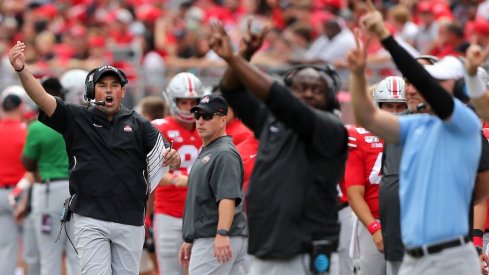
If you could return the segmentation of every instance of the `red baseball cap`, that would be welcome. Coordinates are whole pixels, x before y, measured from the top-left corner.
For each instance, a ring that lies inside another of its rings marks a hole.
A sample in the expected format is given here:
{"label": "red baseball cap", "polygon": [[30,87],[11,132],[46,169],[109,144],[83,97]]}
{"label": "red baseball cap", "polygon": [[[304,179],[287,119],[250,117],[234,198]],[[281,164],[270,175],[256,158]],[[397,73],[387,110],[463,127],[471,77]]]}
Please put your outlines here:
{"label": "red baseball cap", "polygon": [[484,20],[476,20],[478,21],[474,21],[472,25],[473,29],[473,32],[484,35],[488,35],[489,37],[489,22]]}

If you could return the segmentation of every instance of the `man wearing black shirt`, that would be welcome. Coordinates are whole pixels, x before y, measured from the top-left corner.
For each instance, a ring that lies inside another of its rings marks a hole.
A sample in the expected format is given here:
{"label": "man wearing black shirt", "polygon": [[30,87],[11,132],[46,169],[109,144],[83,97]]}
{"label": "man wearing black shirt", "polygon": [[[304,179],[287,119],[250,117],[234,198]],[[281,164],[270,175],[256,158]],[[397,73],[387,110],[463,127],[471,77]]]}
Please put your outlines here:
{"label": "man wearing black shirt", "polygon": [[95,106],[86,107],[66,104],[61,100],[48,94],[29,70],[25,66],[24,43],[19,42],[10,50],[9,59],[12,67],[16,70],[24,88],[41,110],[39,120],[63,135],[66,145],[69,161],[70,208],[74,213],[74,242],[79,254],[82,274],[137,274],[144,241],[144,228],[143,224],[147,199],[150,192],[158,183],[166,166],[178,167],[181,159],[175,150],[166,149],[168,143],[150,123],[138,114],[123,107],[121,101],[124,96],[127,79],[122,71],[111,66],[105,66],[91,70],[86,80],[86,96],[89,102],[96,102]]}
{"label": "man wearing black shirt", "polygon": [[[276,82],[248,63],[245,59],[233,53],[229,39],[222,26],[215,25],[211,43],[212,49],[228,63],[228,68],[222,80],[221,91],[238,116],[254,133],[261,143],[246,198],[249,230],[249,244],[248,253],[254,255],[249,274],[309,274],[310,264],[308,258],[314,247],[313,241],[324,241],[323,251],[327,254],[336,248],[339,229],[337,218],[337,196],[336,185],[341,178],[344,168],[347,151],[347,133],[340,120],[333,113],[321,111],[327,106],[326,95],[334,90],[317,69],[306,68],[298,71],[291,76],[290,89]],[[249,59],[262,44],[266,31],[262,31],[258,36],[248,30],[242,42],[241,55]],[[321,271],[328,269],[318,266]]]}

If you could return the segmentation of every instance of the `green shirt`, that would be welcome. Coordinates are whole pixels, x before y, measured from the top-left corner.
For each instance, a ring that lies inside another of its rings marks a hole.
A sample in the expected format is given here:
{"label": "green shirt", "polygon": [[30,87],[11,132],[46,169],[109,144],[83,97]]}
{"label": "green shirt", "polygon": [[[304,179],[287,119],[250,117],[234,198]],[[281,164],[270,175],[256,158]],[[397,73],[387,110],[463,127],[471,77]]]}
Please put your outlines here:
{"label": "green shirt", "polygon": [[39,175],[43,181],[47,179],[64,178],[68,179],[68,159],[64,140],[62,135],[38,121],[34,121],[29,125],[28,130],[27,138],[24,149],[23,156],[34,161],[37,161]]}

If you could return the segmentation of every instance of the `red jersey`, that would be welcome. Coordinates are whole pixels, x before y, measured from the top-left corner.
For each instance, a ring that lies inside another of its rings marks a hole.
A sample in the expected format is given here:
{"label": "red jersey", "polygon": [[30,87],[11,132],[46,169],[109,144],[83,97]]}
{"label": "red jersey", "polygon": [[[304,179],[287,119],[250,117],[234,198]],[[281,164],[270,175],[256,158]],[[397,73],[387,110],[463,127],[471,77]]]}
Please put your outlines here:
{"label": "red jersey", "polygon": [[244,172],[243,193],[246,193],[247,188],[249,180],[255,164],[256,156],[258,150],[259,142],[254,136],[253,132],[248,128],[239,120],[235,119],[229,123],[226,128],[226,133],[232,137],[234,145],[235,145],[242,159],[244,167]]}
{"label": "red jersey", "polygon": [[0,121],[0,187],[3,187],[15,185],[23,176],[25,172],[25,169],[22,164],[21,158],[27,134],[27,125],[20,120],[4,119]]}
{"label": "red jersey", "polygon": [[383,147],[383,140],[372,134],[363,128],[352,125],[347,126],[349,135],[348,140],[349,153],[345,170],[345,185],[347,190],[349,187],[358,185],[366,187],[365,188],[364,198],[370,209],[374,218],[379,219],[379,204],[378,200],[379,196],[379,185],[381,178],[381,167]]}
{"label": "red jersey", "polygon": [[[198,155],[202,146],[202,140],[196,130],[190,131],[185,128],[171,116],[164,119],[158,119],[151,122],[160,131],[167,141],[173,140],[173,148],[181,155],[181,164],[179,169],[170,173],[180,173],[184,175],[188,175],[192,166]],[[164,214],[180,218],[183,217],[184,206],[187,192],[187,187],[177,187],[173,185],[168,185],[166,186],[159,186],[155,192],[155,213],[160,214]]]}

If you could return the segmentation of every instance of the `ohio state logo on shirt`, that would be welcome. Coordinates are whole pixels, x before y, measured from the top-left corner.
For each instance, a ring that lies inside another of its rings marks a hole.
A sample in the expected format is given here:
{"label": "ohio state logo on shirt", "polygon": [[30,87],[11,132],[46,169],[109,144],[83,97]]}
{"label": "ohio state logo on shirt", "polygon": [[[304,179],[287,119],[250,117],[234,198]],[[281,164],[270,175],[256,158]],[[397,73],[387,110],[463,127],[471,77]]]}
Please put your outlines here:
{"label": "ohio state logo on shirt", "polygon": [[209,155],[204,156],[201,161],[202,161],[203,164],[205,164],[209,162],[211,155],[212,154],[207,154]]}
{"label": "ohio state logo on shirt", "polygon": [[133,130],[131,126],[129,125],[124,125],[126,126],[122,129],[126,132],[132,132]]}

